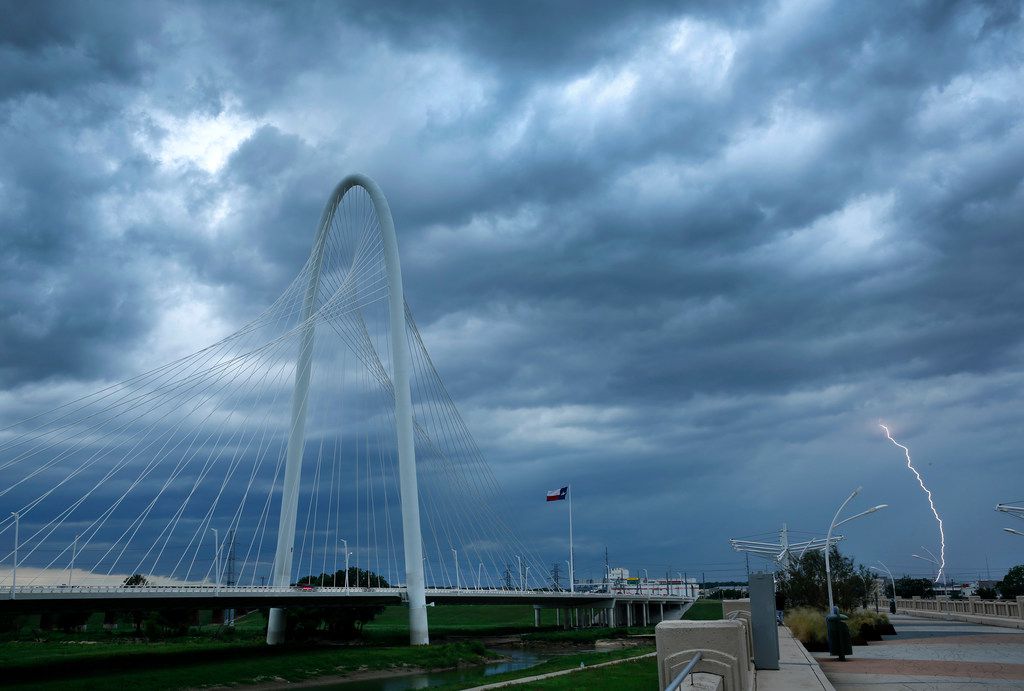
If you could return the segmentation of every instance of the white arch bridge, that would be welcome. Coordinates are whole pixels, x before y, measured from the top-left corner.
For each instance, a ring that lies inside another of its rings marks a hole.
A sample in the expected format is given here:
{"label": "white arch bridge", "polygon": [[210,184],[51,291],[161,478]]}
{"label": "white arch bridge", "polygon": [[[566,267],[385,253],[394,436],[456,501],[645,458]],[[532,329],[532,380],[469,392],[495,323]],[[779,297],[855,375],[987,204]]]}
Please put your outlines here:
{"label": "white arch bridge", "polygon": [[[627,620],[642,601],[644,621],[653,604],[676,612],[689,600],[667,592],[663,598],[565,592],[547,579],[547,567],[518,535],[497,482],[431,360],[405,299],[392,214],[378,185],[363,175],[350,175],[335,188],[322,215],[309,258],[297,276],[269,307],[213,344],[125,381],[57,382],[64,401],[55,407],[50,388],[25,387],[4,397],[5,416],[20,420],[0,429],[0,554],[7,570],[0,573],[0,612],[43,605],[107,607],[124,600],[185,605],[272,606],[266,639],[272,644],[284,640],[284,607],[297,602],[407,602],[412,644],[428,643],[427,602],[529,602],[552,606],[593,606],[613,613],[620,602]],[[339,572],[366,579],[373,588],[335,588]],[[115,583],[134,573],[159,586],[119,587]],[[322,585],[333,579],[331,586],[298,591],[291,585],[304,580]],[[546,507],[546,521],[557,521],[557,508]]]}

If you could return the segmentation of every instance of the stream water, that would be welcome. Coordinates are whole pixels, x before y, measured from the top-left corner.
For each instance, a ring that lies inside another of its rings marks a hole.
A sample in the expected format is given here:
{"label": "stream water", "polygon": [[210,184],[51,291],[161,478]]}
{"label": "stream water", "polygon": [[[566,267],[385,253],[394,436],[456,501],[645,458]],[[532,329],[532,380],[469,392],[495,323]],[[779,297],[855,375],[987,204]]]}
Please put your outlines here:
{"label": "stream water", "polygon": [[417,673],[387,678],[346,682],[316,687],[320,689],[336,689],[340,691],[405,691],[411,689],[422,689],[449,684],[478,681],[482,684],[487,677],[512,671],[527,669],[550,659],[553,655],[548,653],[518,649],[491,649],[509,659],[485,665],[446,671]]}

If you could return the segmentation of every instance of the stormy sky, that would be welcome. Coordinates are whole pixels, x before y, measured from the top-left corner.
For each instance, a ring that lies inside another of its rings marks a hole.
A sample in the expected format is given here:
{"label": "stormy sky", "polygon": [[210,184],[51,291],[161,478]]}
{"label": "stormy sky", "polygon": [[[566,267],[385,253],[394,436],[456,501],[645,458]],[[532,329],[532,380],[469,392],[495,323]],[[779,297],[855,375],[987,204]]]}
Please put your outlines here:
{"label": "stormy sky", "polygon": [[231,332],[273,301],[303,265],[324,202],[337,180],[356,170],[376,178],[390,200],[399,235],[407,297],[432,357],[515,509],[519,528],[550,562],[563,558],[564,510],[544,504],[543,492],[572,483],[580,575],[600,575],[606,545],[614,566],[704,572],[709,580],[742,576],[745,564],[726,539],[789,528],[823,534],[838,504],[859,484],[865,488],[853,508],[888,502],[890,509],[849,525],[844,549],[866,563],[881,559],[897,572],[927,575],[929,567],[909,554],[939,545],[925,495],[877,424],[882,421],[913,451],[945,522],[950,572],[966,579],[1024,562],[1024,540],[1001,531],[1016,520],[993,511],[995,503],[1024,498],[1024,115],[1024,33],[1019,2],[404,2],[4,2],[0,11],[0,426],[194,351]]}

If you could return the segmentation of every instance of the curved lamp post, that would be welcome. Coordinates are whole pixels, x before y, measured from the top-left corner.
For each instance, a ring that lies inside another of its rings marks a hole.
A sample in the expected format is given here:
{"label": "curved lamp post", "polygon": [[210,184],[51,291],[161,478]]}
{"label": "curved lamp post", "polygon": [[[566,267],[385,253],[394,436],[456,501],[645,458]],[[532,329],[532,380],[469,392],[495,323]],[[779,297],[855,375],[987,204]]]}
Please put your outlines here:
{"label": "curved lamp post", "polygon": [[[889,576],[892,586],[893,593],[890,599],[890,612],[895,614],[896,610],[895,602],[896,598],[896,587],[894,578],[889,568],[879,560],[876,562],[883,567],[885,573]],[[882,571],[876,567],[870,566],[868,568],[877,572],[882,573]]]}
{"label": "curved lamp post", "polygon": [[[883,567],[885,573],[889,576],[893,589],[893,598],[897,597],[896,596],[896,590],[894,578],[891,572],[885,564],[880,561],[877,562]],[[875,571],[882,573],[882,570],[876,567],[870,566],[868,568]]]}
{"label": "curved lamp post", "polygon": [[1012,528],[1004,528],[1003,530],[1008,533],[1020,536],[1024,536],[1024,532],[1019,531]]}
{"label": "curved lamp post", "polygon": [[857,487],[840,506],[836,512],[827,533],[825,548],[825,556],[826,576],[828,597],[829,613],[833,610],[834,604],[831,580],[830,561],[830,547],[832,532],[835,528],[858,518],[875,512],[888,506],[887,504],[883,504],[875,506],[840,521],[839,516],[848,503],[861,492],[862,487]]}

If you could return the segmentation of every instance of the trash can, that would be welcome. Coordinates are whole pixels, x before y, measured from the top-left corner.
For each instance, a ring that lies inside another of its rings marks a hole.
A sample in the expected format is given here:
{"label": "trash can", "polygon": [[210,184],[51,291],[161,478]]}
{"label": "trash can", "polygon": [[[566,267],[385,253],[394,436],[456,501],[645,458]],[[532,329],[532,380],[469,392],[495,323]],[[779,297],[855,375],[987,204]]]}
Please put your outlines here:
{"label": "trash can", "polygon": [[833,612],[826,617],[826,629],[829,652],[831,655],[838,656],[839,661],[844,661],[846,655],[852,655],[852,644],[851,635],[848,627],[844,621],[848,618],[838,612],[838,607],[833,607]]}

